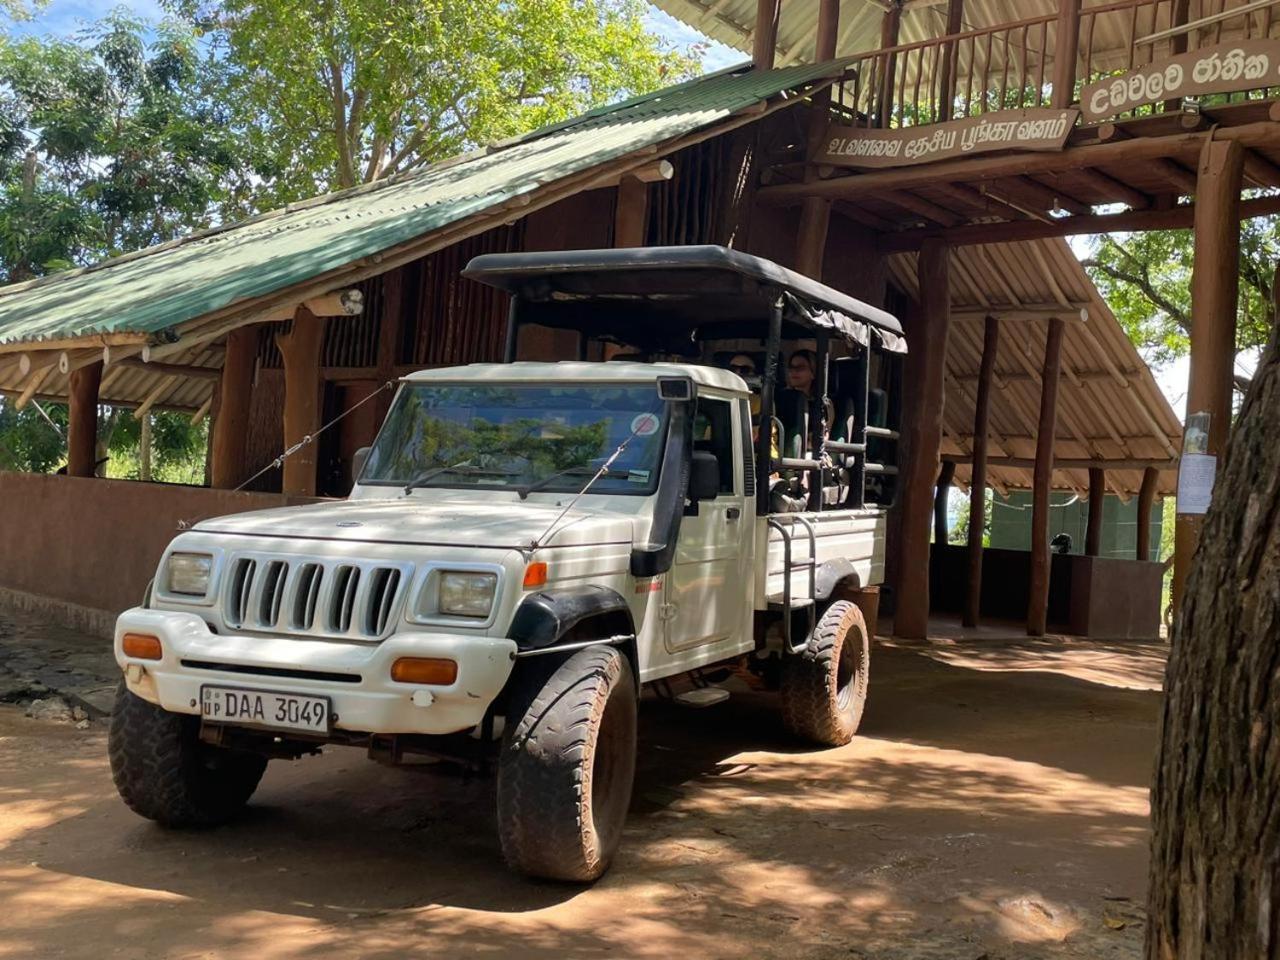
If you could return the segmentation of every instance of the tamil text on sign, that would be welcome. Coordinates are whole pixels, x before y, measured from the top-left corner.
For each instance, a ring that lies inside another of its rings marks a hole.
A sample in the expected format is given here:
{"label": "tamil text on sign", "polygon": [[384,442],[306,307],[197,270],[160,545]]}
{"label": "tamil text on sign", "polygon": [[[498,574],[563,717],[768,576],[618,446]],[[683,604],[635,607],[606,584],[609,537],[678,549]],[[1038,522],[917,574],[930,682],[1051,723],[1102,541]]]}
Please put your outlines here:
{"label": "tamil text on sign", "polygon": [[1090,122],[1105,119],[1141,106],[1181,97],[1257,89],[1280,84],[1280,39],[1261,39],[1221,45],[1171,57],[1154,64],[1090,83],[1082,87],[1080,103],[1086,120]]}
{"label": "tamil text on sign", "polygon": [[862,168],[896,167],[999,150],[1056,151],[1062,148],[1079,114],[1078,110],[1034,108],[1002,111],[933,125],[882,130],[832,124],[828,129],[823,150],[816,159],[817,163]]}

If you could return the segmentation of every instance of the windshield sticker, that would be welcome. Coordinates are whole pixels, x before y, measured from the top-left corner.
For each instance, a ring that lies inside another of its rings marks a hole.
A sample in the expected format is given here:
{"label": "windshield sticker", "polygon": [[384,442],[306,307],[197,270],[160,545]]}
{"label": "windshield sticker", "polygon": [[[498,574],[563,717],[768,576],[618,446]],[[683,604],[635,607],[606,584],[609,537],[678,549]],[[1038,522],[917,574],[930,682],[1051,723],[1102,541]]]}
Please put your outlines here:
{"label": "windshield sticker", "polygon": [[649,470],[642,470],[630,469],[627,474],[628,481],[638,483],[648,483],[651,473]]}
{"label": "windshield sticker", "polygon": [[660,422],[658,416],[652,413],[642,413],[633,418],[631,425],[631,430],[634,435],[642,437],[654,435],[658,430]]}

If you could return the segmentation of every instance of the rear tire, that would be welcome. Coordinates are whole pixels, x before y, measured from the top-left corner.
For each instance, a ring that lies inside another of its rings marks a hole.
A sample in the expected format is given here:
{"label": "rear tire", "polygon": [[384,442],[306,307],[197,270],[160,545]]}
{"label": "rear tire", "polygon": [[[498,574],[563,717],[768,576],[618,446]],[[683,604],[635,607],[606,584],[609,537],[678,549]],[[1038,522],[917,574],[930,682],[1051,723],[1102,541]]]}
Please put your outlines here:
{"label": "rear tire", "polygon": [[557,667],[549,677],[532,675],[513,697],[498,772],[497,797],[499,833],[505,859],[514,869],[536,877],[575,882],[591,882],[605,873],[619,844],[631,796],[636,759],[637,695],[630,662],[617,648],[598,646],[578,651]]}
{"label": "rear tire", "polygon": [[836,601],[823,612],[804,651],[784,658],[781,689],[782,717],[788,730],[800,737],[827,746],[838,746],[848,743],[857,731],[866,702],[869,674],[869,641],[864,619],[858,607],[849,601]]}
{"label": "rear tire", "polygon": [[114,783],[125,804],[137,814],[171,828],[208,827],[224,823],[241,810],[256,789],[266,767],[267,759],[259,755],[217,747],[199,740],[200,717],[169,712],[132,694],[122,682],[118,689],[108,735],[109,756]]}

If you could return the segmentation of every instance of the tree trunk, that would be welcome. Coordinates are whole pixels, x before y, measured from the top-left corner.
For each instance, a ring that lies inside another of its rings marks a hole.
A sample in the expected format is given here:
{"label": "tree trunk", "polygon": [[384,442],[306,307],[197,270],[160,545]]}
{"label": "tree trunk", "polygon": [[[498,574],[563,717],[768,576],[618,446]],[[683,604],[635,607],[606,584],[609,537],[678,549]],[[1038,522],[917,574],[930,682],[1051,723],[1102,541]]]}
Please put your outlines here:
{"label": "tree trunk", "polygon": [[1149,960],[1235,958],[1280,959],[1280,954],[1280,842],[1280,445],[1274,440],[1280,425],[1280,357],[1273,337],[1234,429],[1188,580],[1168,667],[1159,748],[1152,790],[1153,835],[1148,907],[1150,920],[1146,953]]}

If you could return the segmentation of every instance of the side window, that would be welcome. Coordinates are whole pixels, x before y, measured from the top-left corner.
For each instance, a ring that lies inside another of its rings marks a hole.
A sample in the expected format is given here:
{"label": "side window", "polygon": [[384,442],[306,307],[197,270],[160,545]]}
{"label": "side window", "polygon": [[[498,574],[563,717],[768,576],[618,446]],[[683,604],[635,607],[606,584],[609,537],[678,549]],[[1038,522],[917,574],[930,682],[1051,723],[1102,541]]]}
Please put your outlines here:
{"label": "side window", "polygon": [[712,452],[717,458],[720,471],[720,494],[734,494],[734,469],[735,465],[731,400],[699,396],[696,402],[693,437],[695,450]]}

